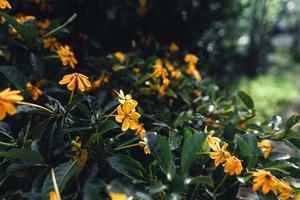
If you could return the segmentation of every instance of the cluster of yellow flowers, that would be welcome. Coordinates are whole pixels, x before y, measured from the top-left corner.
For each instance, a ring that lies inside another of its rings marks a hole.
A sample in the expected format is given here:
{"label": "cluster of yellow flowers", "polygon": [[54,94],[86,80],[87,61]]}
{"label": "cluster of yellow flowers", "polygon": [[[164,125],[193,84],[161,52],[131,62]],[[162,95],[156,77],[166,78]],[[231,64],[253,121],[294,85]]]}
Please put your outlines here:
{"label": "cluster of yellow flowers", "polygon": [[202,77],[200,73],[196,68],[196,64],[197,64],[199,59],[196,55],[192,54],[188,54],[184,57],[184,61],[188,64],[187,65],[185,69],[185,72],[190,76],[194,77],[195,79],[199,81],[202,80]]}
{"label": "cluster of yellow flowers", "polygon": [[216,167],[220,165],[221,164],[223,164],[224,168],[224,172],[231,175],[240,175],[243,169],[241,161],[236,157],[231,155],[231,153],[227,151],[228,144],[224,143],[221,148],[220,143],[222,142],[220,138],[216,137],[213,136],[214,132],[215,131],[210,131],[208,136],[207,137],[207,142],[209,146],[209,147],[214,151],[210,153],[210,158],[214,160],[214,163]]}
{"label": "cluster of yellow flowers", "polygon": [[139,123],[139,118],[142,116],[137,112],[136,111],[136,107],[139,103],[135,100],[131,98],[133,97],[129,94],[125,95],[123,91],[121,89],[118,93],[117,91],[118,96],[118,100],[120,104],[117,108],[117,116],[116,114],[115,119],[118,123],[122,123],[121,127],[122,131],[127,131],[128,129],[135,130],[136,130],[136,134],[140,140],[139,145],[144,148],[144,150],[145,154],[149,154],[150,150],[147,146],[145,142],[144,137],[145,130],[142,124]]}
{"label": "cluster of yellow flowers", "polygon": [[46,38],[42,40],[42,41],[44,48],[48,49],[53,52],[56,52],[60,58],[64,67],[65,66],[69,65],[72,68],[74,69],[76,64],[78,64],[78,62],[73,51],[71,49],[69,45],[63,45],[59,42],[58,42],[56,38]]}
{"label": "cluster of yellow flowers", "polygon": [[171,79],[172,78],[178,79],[181,77],[181,73],[179,70],[175,70],[175,67],[176,63],[172,63],[167,59],[161,60],[163,59],[156,59],[154,65],[153,64],[154,70],[153,74],[152,72],[152,77],[155,79],[161,77],[162,79],[162,83],[159,87],[158,90],[160,95],[165,95],[167,91],[170,81],[168,77],[170,72]]}
{"label": "cluster of yellow flowers", "polygon": [[257,171],[253,173],[254,178],[253,181],[254,182],[253,187],[253,191],[256,191],[261,188],[262,192],[265,194],[266,194],[271,191],[276,195],[279,200],[285,200],[289,199],[292,195],[293,190],[292,189],[285,181],[281,180],[278,179],[269,172],[264,170],[257,170]]}

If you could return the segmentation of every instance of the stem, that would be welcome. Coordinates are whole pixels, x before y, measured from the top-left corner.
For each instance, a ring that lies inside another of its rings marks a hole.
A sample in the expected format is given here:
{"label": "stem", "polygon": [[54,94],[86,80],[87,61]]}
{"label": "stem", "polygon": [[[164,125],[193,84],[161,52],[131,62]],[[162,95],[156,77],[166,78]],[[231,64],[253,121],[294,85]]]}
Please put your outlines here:
{"label": "stem", "polygon": [[60,200],[61,200],[61,199],[58,187],[55,175],[54,169],[52,168],[51,167],[51,171],[52,179],[53,183],[56,195],[57,195],[57,199]]}
{"label": "stem", "polygon": [[121,150],[132,147],[138,146],[141,144],[137,143],[135,144],[133,144],[125,146],[118,147],[112,150],[116,151]]}
{"label": "stem", "polygon": [[6,146],[9,147],[18,147],[16,143],[11,143],[1,142],[0,140],[0,145]]}
{"label": "stem", "polygon": [[74,97],[75,89],[74,90],[73,89],[69,100],[69,104],[71,104],[73,97]]}
{"label": "stem", "polygon": [[228,174],[226,174],[221,181],[217,186],[213,192],[214,193],[216,193],[221,186],[221,184],[222,186],[228,177]]}
{"label": "stem", "polygon": [[52,114],[55,113],[53,111],[45,107],[35,104],[27,102],[18,102],[18,104],[24,105],[28,106],[35,107],[48,112]]}
{"label": "stem", "polygon": [[[115,116],[117,115],[113,115],[117,110],[117,108],[115,108],[112,112],[107,115],[104,115],[107,117],[103,120],[103,124],[106,120],[109,120],[107,119],[111,116]],[[103,115],[103,117],[104,117],[104,116]]]}

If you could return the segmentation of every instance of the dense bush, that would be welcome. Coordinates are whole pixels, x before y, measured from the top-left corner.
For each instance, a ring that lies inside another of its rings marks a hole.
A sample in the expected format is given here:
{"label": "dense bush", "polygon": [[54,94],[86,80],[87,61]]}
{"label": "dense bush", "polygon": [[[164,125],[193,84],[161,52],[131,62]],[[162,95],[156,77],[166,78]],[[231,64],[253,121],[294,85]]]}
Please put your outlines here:
{"label": "dense bush", "polygon": [[[247,187],[258,193],[259,199],[299,199],[298,190],[295,184],[300,179],[299,132],[296,130],[300,116],[295,114],[283,124],[278,115],[269,121],[259,124],[255,119],[255,109],[254,102],[248,94],[242,91],[224,91],[213,82],[202,68],[198,56],[181,50],[174,42],[164,46],[147,47],[147,40],[133,44],[132,50],[127,52],[116,51],[106,55],[101,55],[98,50],[99,43],[77,25],[77,29],[72,29],[72,23],[90,23],[74,15],[64,23],[60,20],[43,18],[43,13],[52,13],[56,6],[62,6],[57,2],[53,4],[46,1],[23,2],[20,11],[35,10],[39,15],[35,16],[6,14],[11,5],[5,0],[0,0],[0,4],[2,20],[1,30],[0,107],[0,198],[7,199],[108,199],[120,200],[128,198],[135,199],[236,199]],[[137,11],[144,12],[141,6]],[[57,16],[63,15],[56,10]],[[140,0],[138,6],[143,5]]]}

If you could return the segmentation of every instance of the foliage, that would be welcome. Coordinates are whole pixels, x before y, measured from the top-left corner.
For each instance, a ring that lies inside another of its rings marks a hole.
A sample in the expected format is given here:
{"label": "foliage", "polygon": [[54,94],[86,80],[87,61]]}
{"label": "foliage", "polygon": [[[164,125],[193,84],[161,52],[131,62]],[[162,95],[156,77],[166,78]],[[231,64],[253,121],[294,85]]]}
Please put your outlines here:
{"label": "foliage", "polygon": [[[266,123],[255,123],[256,104],[245,91],[224,91],[209,78],[201,67],[198,56],[181,50],[175,43],[155,47],[155,51],[147,47],[147,41],[136,42],[130,50],[125,53],[118,50],[107,55],[101,52],[94,28],[99,17],[103,17],[103,12],[89,21],[82,15],[73,15],[71,7],[62,14],[61,10],[65,5],[81,6],[86,5],[89,12],[98,13],[88,1],[78,1],[74,4],[64,4],[59,1],[21,1],[20,10],[32,9],[39,14],[35,17],[23,16],[13,17],[9,11],[2,11],[1,42],[1,50],[2,54],[0,70],[1,75],[0,110],[0,199],[125,199],[129,197],[136,199],[236,199],[240,189],[252,187],[262,200],[280,197],[294,198],[298,190],[292,183],[300,178],[299,151],[300,142],[297,128],[300,117],[296,114],[283,123],[276,117]],[[137,16],[146,8],[142,1],[135,2],[127,1],[138,8]],[[62,19],[52,18],[46,21],[50,13]],[[104,33],[106,24],[100,24]],[[126,21],[126,16],[117,18]],[[109,33],[120,33],[118,29]],[[220,10],[219,6],[210,9]],[[116,13],[105,13],[109,16]],[[113,5],[120,5],[113,1]]]}

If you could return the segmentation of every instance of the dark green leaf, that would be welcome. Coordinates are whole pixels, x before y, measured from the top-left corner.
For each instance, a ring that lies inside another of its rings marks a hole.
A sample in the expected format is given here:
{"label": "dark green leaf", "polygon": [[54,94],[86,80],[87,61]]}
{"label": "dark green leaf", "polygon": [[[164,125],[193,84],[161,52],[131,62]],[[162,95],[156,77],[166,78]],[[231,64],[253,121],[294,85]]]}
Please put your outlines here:
{"label": "dark green leaf", "polygon": [[254,103],[252,99],[246,92],[242,91],[238,91],[238,95],[239,97],[247,107],[249,109],[253,109],[254,107]]}
{"label": "dark green leaf", "polygon": [[145,170],[141,164],[140,163],[129,156],[125,155],[118,155],[108,158],[107,160],[111,167],[120,173],[132,179],[133,179],[144,182],[148,180],[146,178],[147,176]]}
{"label": "dark green leaf", "polygon": [[25,87],[27,82],[28,82],[26,77],[23,73],[23,72],[18,69],[17,67],[11,66],[0,66],[0,73],[1,73],[5,76],[7,80],[13,84],[16,88],[20,89],[24,89]]}
{"label": "dark green leaf", "polygon": [[166,138],[156,134],[157,133],[151,132],[146,132],[145,135],[146,141],[147,139],[147,144],[149,147],[151,151],[151,154],[159,164],[162,170],[165,174],[166,175],[168,175],[172,177],[172,169],[174,165],[173,161],[173,157],[171,151],[168,141]]}
{"label": "dark green leaf", "polygon": [[11,149],[5,152],[0,152],[0,157],[4,157],[17,159],[22,160],[30,161],[36,164],[40,164],[44,165],[45,164],[43,159],[39,153],[34,151],[28,150],[29,149],[13,148],[15,149]]}
{"label": "dark green leaf", "polygon": [[181,172],[183,173],[187,173],[189,169],[189,168],[196,156],[196,153],[200,152],[201,147],[206,138],[207,134],[204,132],[200,132],[202,133],[197,133],[193,135],[186,141],[185,142],[183,146],[181,158]]}
{"label": "dark green leaf", "polygon": [[214,186],[214,181],[212,177],[210,176],[195,176],[197,177],[192,177],[190,183],[188,184],[202,184],[212,187]]}

